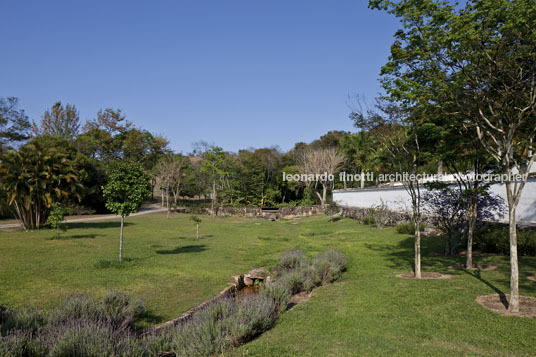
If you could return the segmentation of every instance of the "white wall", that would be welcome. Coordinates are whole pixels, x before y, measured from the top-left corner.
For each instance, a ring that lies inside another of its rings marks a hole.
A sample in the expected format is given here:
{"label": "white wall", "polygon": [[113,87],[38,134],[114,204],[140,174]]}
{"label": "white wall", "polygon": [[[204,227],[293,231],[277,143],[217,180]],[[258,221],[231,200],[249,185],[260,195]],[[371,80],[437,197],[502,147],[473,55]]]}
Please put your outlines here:
{"label": "white wall", "polygon": [[[382,200],[393,210],[411,210],[411,200],[409,195],[403,187],[396,188],[362,189],[336,190],[333,193],[333,201],[342,206],[359,207],[372,207],[380,204]],[[516,213],[517,221],[524,222],[531,222],[536,223],[536,179],[534,178],[528,180],[524,188]],[[498,195],[504,199],[506,205],[506,189],[504,184],[495,184],[490,187],[490,192]]]}

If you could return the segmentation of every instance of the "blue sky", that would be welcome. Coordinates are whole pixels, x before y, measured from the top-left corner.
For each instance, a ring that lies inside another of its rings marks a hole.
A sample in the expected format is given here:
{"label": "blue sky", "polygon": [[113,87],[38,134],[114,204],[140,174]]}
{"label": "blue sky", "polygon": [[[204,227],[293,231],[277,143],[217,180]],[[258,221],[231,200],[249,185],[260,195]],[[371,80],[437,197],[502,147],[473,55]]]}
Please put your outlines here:
{"label": "blue sky", "polygon": [[307,1],[252,0],[202,1],[8,1],[0,3],[2,44],[0,59],[0,96],[16,96],[32,120],[39,120],[45,110],[58,100],[76,105],[83,121],[94,118],[101,107],[121,108],[130,120],[138,126],[167,137],[175,151],[190,152],[193,142],[204,140],[233,151],[242,148],[278,145],[283,150],[290,149],[297,141],[310,141],[330,130],[354,130],[348,118],[347,95],[361,94],[371,101],[381,89],[377,80],[381,65],[386,61],[394,32],[400,26],[390,15],[367,9],[367,0]]}

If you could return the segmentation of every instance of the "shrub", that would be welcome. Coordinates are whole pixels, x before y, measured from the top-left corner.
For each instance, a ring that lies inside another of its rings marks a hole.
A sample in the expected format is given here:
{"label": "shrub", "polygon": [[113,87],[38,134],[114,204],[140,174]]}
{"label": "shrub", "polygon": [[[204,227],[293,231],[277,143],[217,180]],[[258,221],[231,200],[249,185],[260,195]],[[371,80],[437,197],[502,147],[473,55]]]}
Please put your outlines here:
{"label": "shrub", "polygon": [[[487,253],[503,254],[507,255],[510,253],[509,236],[509,227],[504,227],[490,226],[478,231],[475,235],[475,248]],[[518,229],[517,235],[518,247],[518,254],[522,256],[536,256],[536,231],[528,229]]]}
{"label": "shrub", "polygon": [[15,357],[38,356],[46,355],[48,349],[39,341],[32,340],[32,332],[25,330],[13,330],[4,336],[0,335],[0,356],[5,357]]}
{"label": "shrub", "polygon": [[376,224],[374,217],[370,216],[366,216],[362,218],[361,222],[366,225],[372,225]]}
{"label": "shrub", "polygon": [[46,323],[46,316],[33,309],[14,310],[3,308],[0,312],[0,335],[5,335],[12,330],[22,330],[30,332],[28,333],[33,333],[38,330],[38,328]]}
{"label": "shrub", "polygon": [[268,283],[263,286],[260,291],[260,295],[268,297],[274,300],[280,313],[285,311],[288,305],[291,295],[290,290],[283,284],[279,282],[275,282],[273,283]]}
{"label": "shrub", "polygon": [[346,258],[342,252],[337,251],[333,249],[328,249],[327,251],[318,255],[315,259],[313,265],[314,268],[317,272],[320,281],[325,284],[338,280],[341,276],[342,272],[346,269]]}
{"label": "shrub", "polygon": [[267,296],[261,295],[252,296],[251,295],[238,299],[235,303],[235,311],[228,320],[227,327],[234,345],[238,345],[251,339],[270,328],[275,320],[276,316],[277,306],[275,301]]}
{"label": "shrub", "polygon": [[[400,234],[409,234],[414,235],[415,233],[415,223],[413,222],[409,222],[401,224],[400,224],[395,227],[396,232]],[[420,231],[422,232],[424,231],[426,227],[426,223],[422,222],[421,221],[420,227]]]}
{"label": "shrub", "polygon": [[103,297],[104,313],[104,317],[111,325],[115,330],[122,331],[134,328],[135,319],[143,315],[146,311],[143,303],[140,299],[132,298],[124,293],[113,290],[109,290]]}
{"label": "shrub", "polygon": [[377,228],[382,228],[390,224],[391,219],[391,211],[389,211],[387,204],[382,200],[380,200],[380,204],[376,205],[371,208],[370,209],[370,213],[375,222],[371,224],[375,224]]}
{"label": "shrub", "polygon": [[56,325],[46,330],[46,338],[50,346],[48,356],[96,356],[113,356],[115,353],[114,333],[112,329],[104,323],[85,319],[79,320],[72,319],[62,324]]}
{"label": "shrub", "polygon": [[289,291],[291,295],[301,292],[304,288],[304,276],[302,272],[298,270],[293,270],[288,272],[281,277],[278,281]]}
{"label": "shrub", "polygon": [[281,271],[289,271],[309,264],[308,260],[301,250],[293,250],[282,253],[280,257],[280,262],[276,270]]}
{"label": "shrub", "polygon": [[73,295],[69,297],[59,306],[50,311],[48,315],[48,322],[51,324],[60,324],[68,321],[71,319],[81,319],[97,321],[101,320],[104,316],[102,304],[95,299],[87,295]]}

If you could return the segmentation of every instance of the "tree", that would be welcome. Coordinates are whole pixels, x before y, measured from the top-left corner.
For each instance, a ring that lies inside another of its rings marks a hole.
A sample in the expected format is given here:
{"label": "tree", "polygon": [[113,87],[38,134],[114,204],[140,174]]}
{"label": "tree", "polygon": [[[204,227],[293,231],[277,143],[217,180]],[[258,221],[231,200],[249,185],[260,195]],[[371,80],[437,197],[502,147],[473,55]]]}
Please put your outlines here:
{"label": "tree", "polygon": [[31,126],[28,118],[24,112],[24,110],[18,108],[18,99],[14,97],[9,97],[7,98],[0,98],[0,152],[4,151],[13,145],[29,138],[29,131]]}
{"label": "tree", "polygon": [[34,122],[32,128],[34,135],[46,135],[55,136],[72,141],[78,134],[80,126],[79,114],[75,106],[67,103],[65,107],[59,101],[54,104],[50,110],[46,110],[41,121],[40,125]]}
{"label": "tree", "polygon": [[[404,29],[397,32],[390,54],[397,60],[387,65],[392,77],[393,91],[412,93],[421,98],[420,102],[441,107],[443,101],[451,103],[447,108],[456,107],[456,113],[444,113],[464,116],[466,124],[472,127],[474,134],[486,151],[496,162],[501,173],[507,176],[506,189],[509,213],[510,251],[510,298],[508,308],[510,312],[519,312],[519,294],[517,244],[516,209],[536,156],[533,146],[536,130],[536,2],[529,0],[469,0],[461,10],[446,2],[407,0],[398,3],[384,0],[375,0],[368,3],[371,7],[386,10],[403,20]],[[418,94],[434,88],[431,93],[438,94],[435,98]],[[512,180],[512,174],[519,174],[520,180]]]}
{"label": "tree", "polygon": [[[462,187],[454,187],[444,183],[433,183],[429,185],[429,190],[422,195],[423,207],[432,219],[434,227],[436,227],[442,232],[445,237],[445,255],[454,255],[456,252],[464,237],[464,233],[470,229],[473,223],[469,213],[474,207],[472,202],[473,194]],[[489,185],[479,187],[480,192],[477,196],[478,202],[476,206],[478,209],[475,222],[492,221],[503,217],[505,211],[504,200],[498,196],[488,192]]]}
{"label": "tree", "polygon": [[226,157],[225,153],[221,147],[211,146],[204,152],[203,156],[204,160],[201,165],[200,172],[208,177],[208,181],[211,185],[211,211],[214,216],[215,214],[215,208],[217,197],[218,183],[224,180],[227,173],[226,168],[228,160]]}
{"label": "tree", "polygon": [[188,164],[188,159],[180,154],[170,154],[163,157],[158,163],[156,167],[157,176],[158,176],[162,184],[166,190],[168,214],[169,219],[170,206],[169,203],[169,193],[172,192],[174,203],[174,210],[177,211],[177,202],[182,188],[183,178],[185,175],[185,169]]}
{"label": "tree", "polygon": [[61,225],[64,220],[64,216],[66,212],[65,208],[59,203],[56,202],[51,204],[51,211],[49,216],[47,220],[47,224],[53,229],[55,230],[55,238],[58,239],[60,235],[60,230],[65,231],[66,229],[65,225]]}
{"label": "tree", "polygon": [[354,125],[359,128],[374,132],[378,139],[378,143],[384,150],[388,159],[401,175],[401,181],[412,201],[412,218],[415,225],[415,241],[414,245],[415,259],[414,275],[416,279],[421,279],[421,233],[420,229],[422,220],[421,203],[421,184],[416,176],[420,171],[422,164],[425,160],[425,154],[421,149],[420,139],[424,114],[414,106],[401,104],[393,96],[378,99],[375,110],[369,110],[365,113],[356,108],[350,116],[354,121]]}
{"label": "tree", "polygon": [[200,218],[194,215],[193,214],[190,218],[190,220],[194,222],[196,226],[196,239],[199,239],[199,224],[203,221]]}
{"label": "tree", "polygon": [[110,165],[108,172],[108,182],[103,188],[103,194],[106,200],[106,207],[112,212],[121,216],[119,256],[119,261],[122,261],[123,235],[124,218],[129,215],[138,211],[146,198],[150,196],[150,178],[144,172],[143,168],[138,163],[116,162]]}
{"label": "tree", "polygon": [[19,148],[18,152],[11,150],[1,156],[0,165],[0,179],[7,195],[8,205],[13,208],[18,219],[25,229],[39,229],[47,219],[53,202],[67,202],[75,198],[80,201],[80,191],[81,187],[72,162],[66,153],[46,144],[41,140],[35,139]]}
{"label": "tree", "polygon": [[297,158],[300,167],[300,171],[302,174],[315,176],[315,188],[318,183],[322,186],[322,194],[316,190],[314,191],[320,200],[322,205],[327,205],[327,194],[328,188],[332,180],[329,179],[328,175],[333,175],[337,172],[344,161],[344,157],[336,151],[337,149],[330,147],[328,148],[324,148],[314,149],[308,148],[302,151]]}

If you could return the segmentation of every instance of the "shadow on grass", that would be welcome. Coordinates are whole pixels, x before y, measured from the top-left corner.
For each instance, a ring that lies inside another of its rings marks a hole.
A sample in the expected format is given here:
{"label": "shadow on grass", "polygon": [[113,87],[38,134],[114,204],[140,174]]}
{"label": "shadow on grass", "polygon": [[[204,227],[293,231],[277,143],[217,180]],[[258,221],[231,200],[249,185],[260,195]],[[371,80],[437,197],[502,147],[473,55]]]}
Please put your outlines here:
{"label": "shadow on grass", "polygon": [[195,253],[204,251],[208,249],[205,245],[186,245],[188,246],[177,247],[173,249],[165,250],[157,250],[156,253],[159,254],[176,254],[191,253]]}
{"label": "shadow on grass", "polygon": [[[95,222],[87,221],[89,222],[68,222],[66,223],[69,229],[93,229],[97,228],[102,229],[111,228],[115,228],[119,229],[120,227],[120,222],[118,219],[117,221]],[[135,223],[131,222],[124,222],[124,227],[130,226],[131,225],[135,225]]]}
{"label": "shadow on grass", "polygon": [[501,303],[505,306],[507,310],[509,305],[505,294],[505,293],[487,280],[483,278],[482,278],[480,270],[475,270],[473,271],[464,269],[463,272],[475,278],[486,285],[492,289],[498,294],[499,294]]}
{"label": "shadow on grass", "polygon": [[98,236],[102,236],[99,234],[80,234],[78,235],[61,235],[58,237],[53,236],[55,237],[45,238],[48,240],[63,240],[82,239],[93,239],[97,237]]}
{"label": "shadow on grass", "polygon": [[[390,263],[390,267],[398,269],[410,269],[414,272],[415,267],[414,262],[415,257],[414,252],[414,237],[409,236],[394,244],[388,244],[366,243],[365,247],[370,250],[377,252],[385,257]],[[430,256],[432,252],[437,251],[443,244],[442,240],[436,237],[423,237],[421,240],[421,255],[422,271],[439,272],[446,271],[450,265],[458,264],[464,262],[465,257],[461,256],[446,256],[440,255],[434,256]]]}
{"label": "shadow on grass", "polygon": [[[196,235],[194,234],[190,234],[192,235],[184,235],[172,238],[169,239],[196,239]],[[199,238],[206,238],[213,237],[213,235],[211,234],[199,234]]]}

